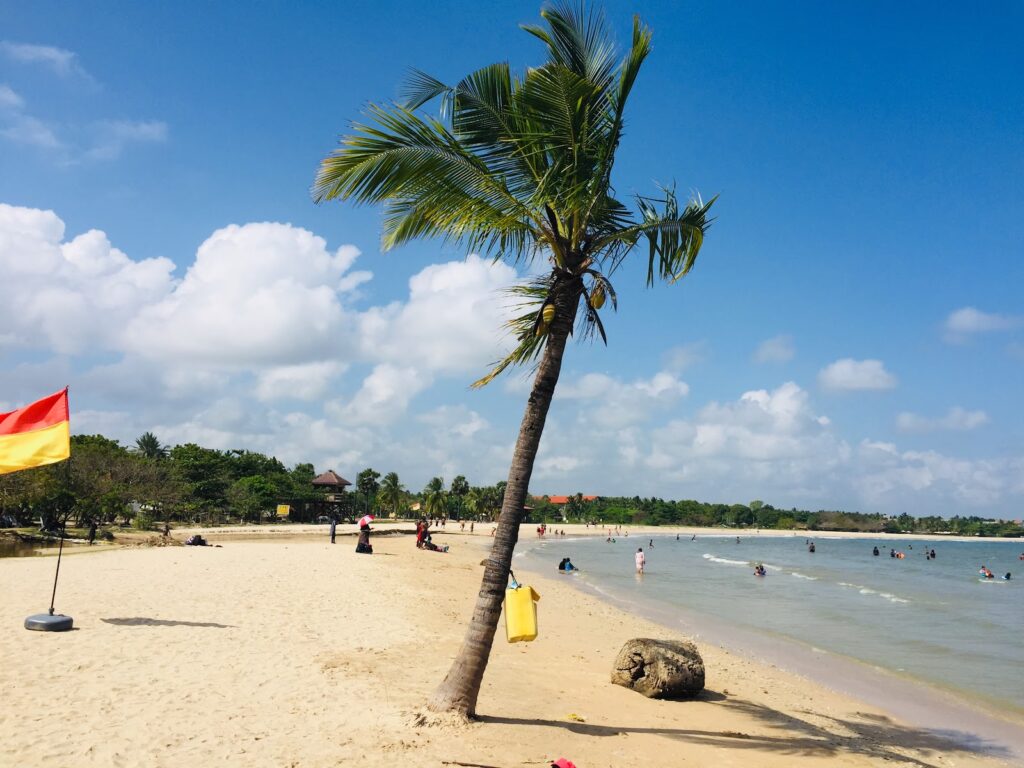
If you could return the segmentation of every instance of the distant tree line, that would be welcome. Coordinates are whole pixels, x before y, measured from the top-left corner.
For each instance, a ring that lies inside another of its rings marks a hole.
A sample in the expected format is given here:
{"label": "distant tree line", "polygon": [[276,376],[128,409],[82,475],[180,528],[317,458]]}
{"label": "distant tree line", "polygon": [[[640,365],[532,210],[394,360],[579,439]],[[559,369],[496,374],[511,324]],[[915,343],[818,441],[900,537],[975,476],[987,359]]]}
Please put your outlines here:
{"label": "distant tree line", "polygon": [[676,525],[687,526],[822,531],[854,531],[878,533],[941,533],[972,536],[976,535],[1017,537],[1024,536],[1024,527],[1012,521],[956,516],[948,519],[935,515],[915,517],[906,513],[893,517],[880,514],[831,510],[779,509],[758,499],[746,504],[709,503],[692,500],[671,501],[658,498],[624,497],[603,497],[585,502],[581,493],[569,497],[567,504],[553,504],[547,496],[533,499],[531,517],[534,522],[584,521],[607,525]]}
{"label": "distant tree line", "polygon": [[[327,510],[346,519],[365,513],[394,518],[423,517],[492,522],[498,517],[505,494],[505,483],[473,487],[464,475],[457,475],[447,487],[442,477],[433,477],[419,493],[407,491],[395,471],[383,475],[370,467],[360,471],[341,503],[324,506],[325,492],[313,487],[314,465],[304,462],[289,468],[276,458],[246,450],[216,450],[189,443],[168,447],[147,431],[130,448],[101,435],[72,436],[72,461],[0,476],[0,527],[33,526],[55,531],[63,519],[80,528],[94,522],[101,526],[120,525],[148,529],[165,522],[211,525],[232,522],[261,522],[276,518],[277,505],[287,504],[292,522],[315,522]],[[605,525],[669,525],[821,531],[847,531],[1005,536],[1023,536],[1024,529],[1016,523],[972,517],[911,516],[905,513],[893,518],[876,513],[779,509],[757,499],[745,505],[635,497],[602,497],[589,501],[577,493],[564,504],[553,504],[548,496],[530,498],[526,522],[588,522]]]}

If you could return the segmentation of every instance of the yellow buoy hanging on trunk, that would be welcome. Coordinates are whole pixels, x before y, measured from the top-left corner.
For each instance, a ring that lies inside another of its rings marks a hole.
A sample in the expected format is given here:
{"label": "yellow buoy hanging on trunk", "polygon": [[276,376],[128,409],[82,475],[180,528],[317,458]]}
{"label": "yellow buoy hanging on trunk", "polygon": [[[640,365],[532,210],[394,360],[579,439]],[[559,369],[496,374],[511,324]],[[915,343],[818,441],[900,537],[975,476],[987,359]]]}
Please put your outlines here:
{"label": "yellow buoy hanging on trunk", "polygon": [[534,640],[538,635],[536,603],[541,597],[532,587],[520,585],[506,590],[505,609],[505,619],[507,639],[509,643],[528,641]]}

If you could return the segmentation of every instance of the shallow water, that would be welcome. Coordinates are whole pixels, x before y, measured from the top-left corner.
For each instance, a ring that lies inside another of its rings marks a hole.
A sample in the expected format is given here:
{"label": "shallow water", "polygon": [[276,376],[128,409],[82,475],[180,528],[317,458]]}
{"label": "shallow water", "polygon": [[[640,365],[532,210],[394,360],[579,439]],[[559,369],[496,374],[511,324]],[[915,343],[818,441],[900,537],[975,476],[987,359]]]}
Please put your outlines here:
{"label": "shallow water", "polygon": [[[1018,560],[1024,541],[974,542],[899,540],[905,559],[888,557],[893,541],[815,538],[816,553],[809,553],[804,537],[741,535],[740,544],[731,536],[675,539],[675,535],[650,537],[618,537],[614,544],[600,539],[559,539],[530,543],[524,564],[555,569],[561,557],[569,556],[582,571],[577,577],[586,586],[615,600],[665,616],[674,609],[698,619],[702,616],[740,628],[748,636],[779,637],[917,679],[1003,710],[1024,714],[1024,642],[1024,561]],[[984,564],[999,576],[1013,571],[1020,581],[979,581],[978,569]],[[635,575],[633,557],[639,545],[644,547],[648,562],[644,576]],[[754,562],[763,562],[769,574],[764,579],[752,575]],[[936,550],[936,560],[925,559],[925,548]],[[882,556],[871,555],[876,544]]]}
{"label": "shallow water", "polygon": [[58,548],[58,543],[42,542],[26,542],[19,539],[4,537],[0,537],[0,558],[9,557],[30,557],[45,554],[50,550]]}

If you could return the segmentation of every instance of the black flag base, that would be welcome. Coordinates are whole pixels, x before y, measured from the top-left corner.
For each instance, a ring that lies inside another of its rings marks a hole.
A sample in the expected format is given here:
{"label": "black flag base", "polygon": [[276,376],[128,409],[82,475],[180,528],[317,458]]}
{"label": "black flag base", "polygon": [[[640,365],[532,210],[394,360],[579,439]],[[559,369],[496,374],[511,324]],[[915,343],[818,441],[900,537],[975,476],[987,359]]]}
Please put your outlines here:
{"label": "black flag base", "polygon": [[67,631],[73,629],[73,621],[72,617],[61,614],[50,614],[38,614],[30,616],[25,619],[24,626],[28,630],[52,632]]}

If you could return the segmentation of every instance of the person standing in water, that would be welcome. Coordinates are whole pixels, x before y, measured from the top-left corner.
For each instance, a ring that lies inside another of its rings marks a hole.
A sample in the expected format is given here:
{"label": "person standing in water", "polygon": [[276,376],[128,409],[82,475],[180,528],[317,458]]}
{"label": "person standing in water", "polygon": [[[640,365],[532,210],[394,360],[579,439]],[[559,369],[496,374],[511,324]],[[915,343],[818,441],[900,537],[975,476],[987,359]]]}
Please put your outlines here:
{"label": "person standing in water", "polygon": [[642,548],[638,548],[638,549],[635,555],[636,572],[639,574],[643,574],[645,565],[645,556]]}

